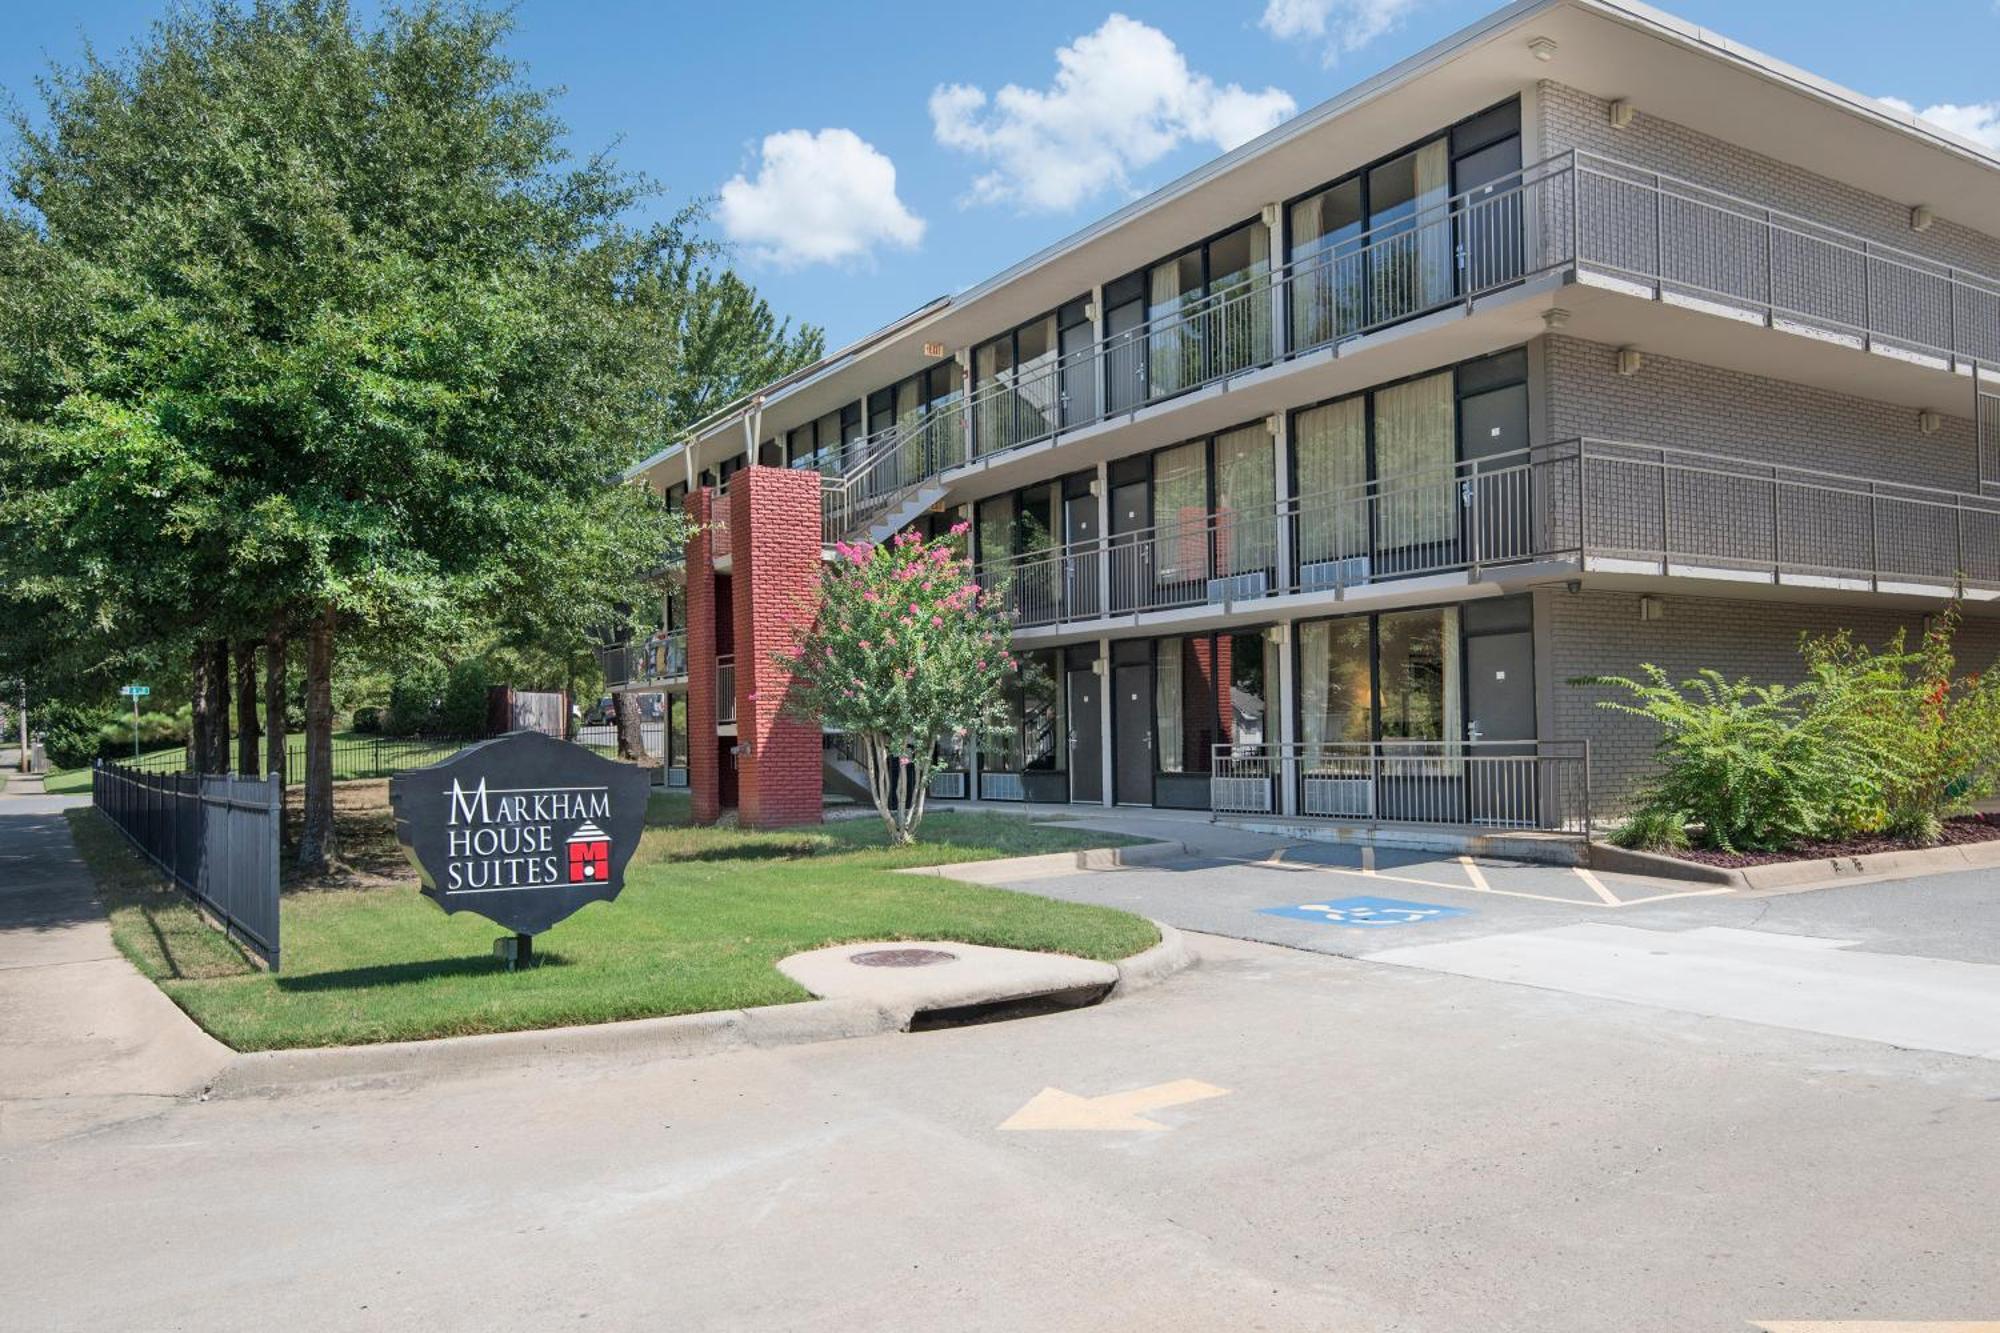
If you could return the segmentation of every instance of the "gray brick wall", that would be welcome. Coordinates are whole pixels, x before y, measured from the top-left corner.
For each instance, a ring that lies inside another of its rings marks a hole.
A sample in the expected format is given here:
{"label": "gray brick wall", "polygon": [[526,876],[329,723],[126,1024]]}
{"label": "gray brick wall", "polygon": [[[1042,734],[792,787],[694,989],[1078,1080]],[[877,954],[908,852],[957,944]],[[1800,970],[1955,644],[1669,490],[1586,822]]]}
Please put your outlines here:
{"label": "gray brick wall", "polygon": [[[1708,599],[1660,593],[1665,616],[1648,622],[1639,618],[1638,593],[1587,590],[1576,594],[1555,590],[1537,594],[1538,614],[1543,619],[1553,700],[1550,737],[1590,740],[1594,791],[1600,812],[1616,811],[1652,770],[1656,730],[1649,722],[1596,707],[1597,700],[1620,696],[1613,690],[1567,684],[1574,677],[1597,675],[1637,676],[1641,663],[1656,664],[1678,681],[1707,666],[1757,683],[1796,682],[1803,674],[1798,648],[1801,633],[1827,633],[1845,627],[1871,646],[1883,645],[1901,625],[1913,641],[1921,634],[1922,613],[1898,614],[1887,610],[1763,601]],[[2000,652],[2000,621],[1970,620],[1959,638],[1961,671],[1987,670]]]}
{"label": "gray brick wall", "polygon": [[1908,224],[1911,202],[1883,198],[1646,114],[1642,107],[1626,130],[1613,129],[1608,120],[1609,101],[1557,82],[1539,84],[1539,110],[1542,150],[1546,156],[1574,148],[1602,154],[1637,167],[1669,175],[1794,214],[1941,262],[2000,277],[2000,240],[1940,217],[1927,232],[1913,232]]}
{"label": "gray brick wall", "polygon": [[1615,347],[1559,336],[1544,338],[1549,440],[1587,436],[1709,452],[1760,463],[1967,492],[1979,490],[1973,424],[1969,418],[1946,416],[1934,436],[1920,433],[1916,410],[1648,353],[1638,375],[1618,375]]}

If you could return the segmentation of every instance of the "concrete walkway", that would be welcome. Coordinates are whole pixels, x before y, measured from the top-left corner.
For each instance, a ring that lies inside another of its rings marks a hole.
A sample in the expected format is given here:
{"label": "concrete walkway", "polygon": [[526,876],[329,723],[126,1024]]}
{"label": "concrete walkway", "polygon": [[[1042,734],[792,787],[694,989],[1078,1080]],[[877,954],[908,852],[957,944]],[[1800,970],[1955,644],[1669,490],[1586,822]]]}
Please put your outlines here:
{"label": "concrete walkway", "polygon": [[157,1111],[172,1100],[198,1091],[230,1058],[227,1049],[202,1032],[119,954],[68,831],[63,810],[86,803],[86,798],[0,796],[0,1154]]}

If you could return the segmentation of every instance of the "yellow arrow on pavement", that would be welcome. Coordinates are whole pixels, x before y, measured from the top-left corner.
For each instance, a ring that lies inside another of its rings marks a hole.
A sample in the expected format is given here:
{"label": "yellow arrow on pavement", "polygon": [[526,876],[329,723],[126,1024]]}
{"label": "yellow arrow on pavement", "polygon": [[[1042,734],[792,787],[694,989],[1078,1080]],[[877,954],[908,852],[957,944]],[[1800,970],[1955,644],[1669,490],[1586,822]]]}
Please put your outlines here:
{"label": "yellow arrow on pavement", "polygon": [[1227,1090],[1190,1078],[1133,1090],[1087,1098],[1048,1086],[999,1126],[1002,1131],[1164,1131],[1171,1127],[1143,1116],[1144,1112],[1227,1095]]}

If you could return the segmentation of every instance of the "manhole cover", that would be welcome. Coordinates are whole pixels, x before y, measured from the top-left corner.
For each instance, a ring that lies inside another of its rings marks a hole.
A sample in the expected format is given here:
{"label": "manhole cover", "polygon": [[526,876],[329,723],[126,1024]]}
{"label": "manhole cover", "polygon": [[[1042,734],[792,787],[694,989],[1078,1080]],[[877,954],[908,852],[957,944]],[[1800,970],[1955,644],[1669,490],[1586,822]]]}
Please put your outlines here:
{"label": "manhole cover", "polygon": [[919,948],[873,950],[852,955],[850,961],[861,966],[876,967],[917,967],[941,964],[956,960],[956,955],[944,951]]}

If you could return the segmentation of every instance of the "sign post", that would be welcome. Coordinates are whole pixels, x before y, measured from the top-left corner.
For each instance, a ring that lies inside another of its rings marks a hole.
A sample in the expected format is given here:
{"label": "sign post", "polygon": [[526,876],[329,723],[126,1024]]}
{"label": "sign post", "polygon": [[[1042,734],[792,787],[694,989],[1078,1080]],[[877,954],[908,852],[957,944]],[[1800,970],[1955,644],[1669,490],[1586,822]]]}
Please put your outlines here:
{"label": "sign post", "polygon": [[128,684],[120,691],[131,699],[133,712],[132,737],[134,762],[136,767],[140,757],[139,720],[139,699],[150,695],[150,687],[142,684]]}
{"label": "sign post", "polygon": [[497,940],[494,951],[515,969],[533,962],[534,937],[592,902],[613,900],[622,888],[622,873],[638,845],[650,792],[650,776],[644,769],[607,759],[581,746],[534,732],[516,732],[468,747],[439,763],[392,777],[389,791],[399,843],[421,874],[422,892],[447,913],[471,910],[510,931],[514,938]]}

